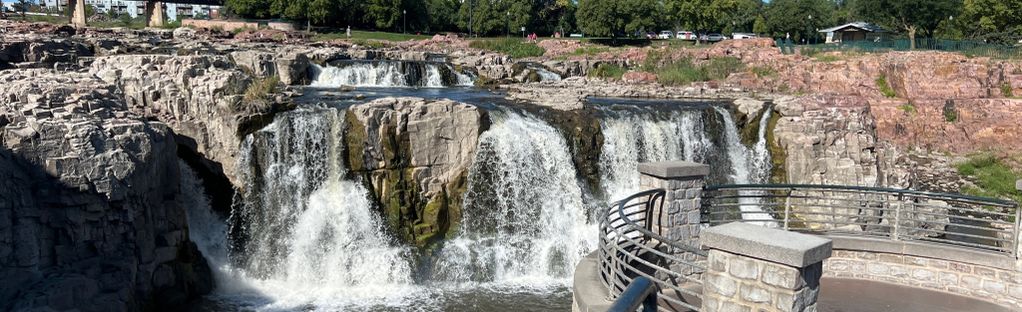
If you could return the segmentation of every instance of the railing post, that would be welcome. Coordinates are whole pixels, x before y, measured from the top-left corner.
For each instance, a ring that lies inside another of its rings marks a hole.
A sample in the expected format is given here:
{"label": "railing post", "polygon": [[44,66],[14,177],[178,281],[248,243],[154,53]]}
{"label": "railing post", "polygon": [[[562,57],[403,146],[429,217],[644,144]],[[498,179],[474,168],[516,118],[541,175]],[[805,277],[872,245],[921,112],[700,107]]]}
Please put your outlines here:
{"label": "railing post", "polygon": [[820,289],[820,282],[823,272],[823,261],[832,255],[832,240],[822,237],[736,222],[704,229],[701,239],[701,247],[708,250],[707,271],[704,276],[702,311],[768,311],[791,312],[816,311],[816,304]]}
{"label": "railing post", "polygon": [[[658,189],[666,190],[663,207],[667,212],[655,211],[653,213],[664,218],[657,218],[658,233],[662,233],[667,239],[691,246],[697,246],[701,219],[701,199],[705,177],[710,173],[707,165],[683,161],[669,161],[667,162],[641,163],[637,166],[640,173],[640,186],[641,190]],[[667,252],[693,263],[697,259],[695,254],[679,250],[672,250]],[[671,269],[677,272],[692,272],[692,268],[684,265],[670,264]]]}
{"label": "railing post", "polygon": [[[1016,266],[1018,270],[1022,271],[1022,260],[1019,259],[1020,255],[1022,255],[1022,246],[1020,246],[1020,242],[1022,239],[1020,228],[1022,224],[1022,203],[1016,203],[1015,222],[1014,232],[1013,236],[1013,242],[1014,246],[1013,255],[1016,259],[1017,264]],[[1016,190],[1022,193],[1022,180],[1016,180]]]}
{"label": "railing post", "polygon": [[895,204],[894,219],[894,223],[892,227],[891,239],[895,241],[899,240],[900,224],[901,213],[901,209],[904,204],[904,194],[898,193],[898,200],[896,206]]}
{"label": "railing post", "polygon": [[789,226],[791,203],[791,197],[794,191],[796,191],[792,188],[789,188],[787,196],[785,202],[784,218],[783,225],[783,229],[786,230],[790,230]]}

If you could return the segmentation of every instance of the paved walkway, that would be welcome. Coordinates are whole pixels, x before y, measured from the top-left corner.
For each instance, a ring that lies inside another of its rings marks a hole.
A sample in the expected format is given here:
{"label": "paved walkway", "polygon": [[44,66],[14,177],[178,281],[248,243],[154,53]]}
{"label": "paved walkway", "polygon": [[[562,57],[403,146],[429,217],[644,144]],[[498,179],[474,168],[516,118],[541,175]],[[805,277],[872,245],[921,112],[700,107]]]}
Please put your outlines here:
{"label": "paved walkway", "polygon": [[1012,312],[1009,308],[972,298],[925,289],[897,285],[880,282],[848,279],[824,278],[821,282],[821,292],[818,302],[818,311],[823,312],[959,312],[963,311],[990,312]]}

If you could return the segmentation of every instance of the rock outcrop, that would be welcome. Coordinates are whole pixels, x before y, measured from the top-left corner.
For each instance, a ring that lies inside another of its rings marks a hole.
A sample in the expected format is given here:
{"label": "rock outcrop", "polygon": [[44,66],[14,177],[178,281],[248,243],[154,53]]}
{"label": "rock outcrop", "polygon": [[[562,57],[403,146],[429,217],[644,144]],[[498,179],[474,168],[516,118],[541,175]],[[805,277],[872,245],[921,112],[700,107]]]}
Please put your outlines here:
{"label": "rock outcrop", "polygon": [[181,139],[179,143],[190,150],[203,156],[205,165],[213,172],[221,172],[235,185],[240,185],[234,172],[238,148],[244,135],[261,128],[271,122],[275,113],[289,109],[286,100],[263,101],[245,100],[242,95],[255,80],[239,68],[227,56],[173,56],[151,55],[124,55],[98,58],[93,62],[90,72],[106,82],[114,84],[123,92],[129,109],[139,115],[157,119],[168,124]]}
{"label": "rock outcrop", "polygon": [[354,173],[362,176],[370,185],[376,200],[383,208],[389,224],[406,240],[422,246],[441,238],[458,224],[461,218],[461,198],[467,187],[467,174],[475,155],[480,134],[488,128],[488,118],[485,112],[474,106],[447,100],[429,101],[418,98],[385,98],[351,107],[348,111],[346,139],[349,167]]}
{"label": "rock outcrop", "polygon": [[150,121],[130,112],[116,86],[85,74],[59,74],[46,70],[10,70],[0,74],[0,121],[2,144],[0,148],[0,281],[0,309],[35,310],[127,311],[149,309],[171,309],[212,290],[210,269],[189,238],[186,217],[179,203],[179,170],[173,133],[164,123]]}

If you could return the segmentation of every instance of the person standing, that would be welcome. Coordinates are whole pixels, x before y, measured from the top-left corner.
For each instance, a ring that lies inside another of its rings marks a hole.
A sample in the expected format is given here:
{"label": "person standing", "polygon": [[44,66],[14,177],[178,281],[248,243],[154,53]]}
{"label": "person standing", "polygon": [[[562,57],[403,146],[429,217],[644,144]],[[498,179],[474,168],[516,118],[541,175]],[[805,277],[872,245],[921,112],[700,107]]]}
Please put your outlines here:
{"label": "person standing", "polygon": [[346,35],[349,39],[351,36],[351,28],[349,24],[346,29]]}

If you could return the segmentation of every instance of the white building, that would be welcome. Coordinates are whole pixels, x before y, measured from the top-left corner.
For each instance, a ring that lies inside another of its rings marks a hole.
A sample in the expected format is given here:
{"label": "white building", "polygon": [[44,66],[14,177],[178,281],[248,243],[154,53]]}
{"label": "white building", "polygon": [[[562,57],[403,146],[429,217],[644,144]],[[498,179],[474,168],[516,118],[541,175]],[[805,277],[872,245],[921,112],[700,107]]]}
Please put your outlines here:
{"label": "white building", "polygon": [[[93,6],[97,12],[116,15],[126,14],[133,18],[136,18],[145,14],[145,8],[146,2],[142,1],[118,0],[85,0],[87,5]],[[210,16],[211,11],[220,9],[220,6],[198,5],[169,3],[165,3],[166,13],[168,21],[176,21],[180,18],[189,18],[199,16]],[[61,10],[68,5],[68,0],[39,0],[41,5],[51,9]]]}

